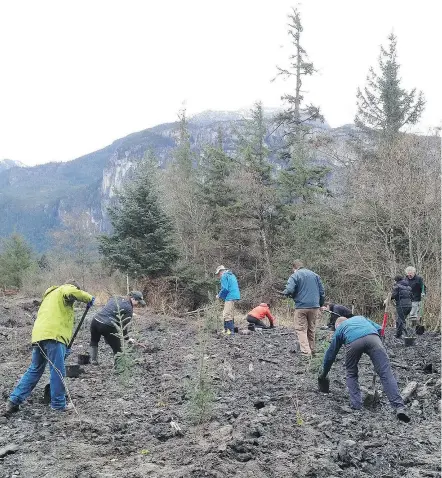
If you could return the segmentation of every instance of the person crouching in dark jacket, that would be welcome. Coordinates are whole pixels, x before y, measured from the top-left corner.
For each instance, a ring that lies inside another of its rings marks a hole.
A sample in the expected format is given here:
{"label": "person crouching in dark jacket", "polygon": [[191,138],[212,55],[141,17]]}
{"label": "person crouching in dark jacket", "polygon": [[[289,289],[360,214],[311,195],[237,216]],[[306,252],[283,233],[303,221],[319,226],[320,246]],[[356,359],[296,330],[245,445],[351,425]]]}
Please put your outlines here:
{"label": "person crouching in dark jacket", "polygon": [[111,297],[103,308],[93,317],[90,328],[91,334],[90,346],[91,364],[98,365],[98,344],[102,336],[106,343],[111,347],[115,357],[115,365],[117,365],[117,354],[122,352],[122,346],[121,339],[123,338],[130,343],[136,342],[128,336],[128,327],[133,315],[133,307],[137,305],[144,306],[146,305],[141,292],[137,291],[131,291],[127,297]]}
{"label": "person crouching in dark jacket", "polygon": [[404,278],[398,275],[394,279],[395,283],[391,295],[391,299],[395,300],[396,306],[397,317],[396,322],[396,338],[400,338],[405,331],[406,334],[406,317],[410,314],[412,307],[412,290]]}
{"label": "person crouching in dark jacket", "polygon": [[338,317],[342,316],[348,318],[350,318],[354,316],[350,309],[342,305],[329,302],[326,302],[322,308],[321,306],[321,310],[327,310],[330,314],[329,321],[327,327],[335,332],[335,323]]}

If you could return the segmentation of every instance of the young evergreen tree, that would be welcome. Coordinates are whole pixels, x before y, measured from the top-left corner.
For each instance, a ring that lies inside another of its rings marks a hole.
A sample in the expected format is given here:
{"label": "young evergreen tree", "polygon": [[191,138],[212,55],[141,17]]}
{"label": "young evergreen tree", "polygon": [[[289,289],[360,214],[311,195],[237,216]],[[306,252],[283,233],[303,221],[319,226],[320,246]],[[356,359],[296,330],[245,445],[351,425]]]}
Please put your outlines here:
{"label": "young evergreen tree", "polygon": [[357,114],[355,118],[356,125],[366,132],[378,131],[386,138],[394,138],[404,126],[417,124],[425,107],[425,100],[422,92],[417,92],[415,88],[408,92],[401,87],[401,79],[398,74],[400,66],[397,59],[397,40],[394,34],[390,34],[388,50],[382,47],[378,62],[379,74],[371,67],[367,79],[367,85],[364,90],[358,89],[357,94]]}
{"label": "young evergreen tree", "polygon": [[0,254],[0,286],[7,288],[8,287],[12,287],[21,288],[23,281],[23,275],[33,266],[37,264],[33,257],[32,249],[23,236],[15,233],[8,238],[2,241],[2,250]]}
{"label": "young evergreen tree", "polygon": [[208,215],[208,219],[213,237],[217,237],[223,225],[224,217],[223,210],[234,202],[235,198],[235,193],[228,181],[229,177],[232,172],[234,165],[234,160],[224,152],[223,145],[223,133],[220,127],[217,133],[217,140],[215,145],[208,145],[203,151],[201,161],[200,194],[201,200],[203,204],[207,205]]}
{"label": "young evergreen tree", "polygon": [[200,157],[191,149],[191,136],[185,110],[181,110],[179,114],[177,145],[173,152],[172,159],[165,172],[162,185],[162,197],[164,206],[169,216],[172,220],[180,251],[180,255],[187,264],[201,261],[201,237],[207,229],[206,213],[199,196]]}
{"label": "young evergreen tree", "polygon": [[277,196],[275,190],[275,180],[273,172],[273,167],[270,161],[270,152],[266,142],[268,135],[268,129],[264,115],[262,104],[258,101],[250,112],[251,119],[245,122],[242,129],[238,133],[237,151],[241,166],[240,176],[243,180],[238,182],[241,186],[232,216],[235,220],[240,222],[236,230],[247,234],[248,240],[251,244],[251,250],[256,255],[251,257],[254,268],[258,270],[258,276],[262,279],[263,272],[267,283],[272,281],[272,267],[271,263],[273,239],[277,217]]}
{"label": "young evergreen tree", "polygon": [[108,236],[101,236],[99,249],[108,264],[112,267],[130,275],[152,277],[168,273],[178,256],[177,252],[172,240],[172,224],[160,207],[157,195],[152,186],[148,167],[143,162],[136,170],[135,179],[118,194],[116,206],[108,211],[113,229],[113,233]]}

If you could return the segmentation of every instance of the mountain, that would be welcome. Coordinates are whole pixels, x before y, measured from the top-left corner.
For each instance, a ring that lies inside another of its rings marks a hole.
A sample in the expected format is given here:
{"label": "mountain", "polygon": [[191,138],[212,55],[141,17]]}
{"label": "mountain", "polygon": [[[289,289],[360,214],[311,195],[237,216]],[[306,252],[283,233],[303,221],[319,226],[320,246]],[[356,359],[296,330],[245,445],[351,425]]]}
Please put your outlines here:
{"label": "mountain", "polygon": [[[110,230],[106,211],[115,190],[121,187],[126,176],[148,151],[153,151],[162,166],[166,165],[176,144],[178,123],[166,123],[127,136],[100,150],[70,161],[61,163],[54,162],[31,167],[16,167],[22,165],[10,160],[3,160],[0,164],[0,237],[5,237],[15,231],[24,235],[39,252],[50,247],[50,232],[58,228],[64,215],[87,213],[100,232]],[[198,151],[205,145],[215,143],[220,126],[223,130],[224,147],[227,152],[233,152],[238,128],[244,120],[248,118],[249,112],[245,110],[232,112],[206,111],[196,115],[189,120],[189,129],[192,148]],[[277,132],[269,136],[268,145],[274,151],[280,143],[282,133]],[[333,135],[333,130],[326,124],[314,124],[317,131]],[[344,136],[350,125],[337,130],[338,136]],[[276,110],[266,109],[264,114],[269,120]]]}
{"label": "mountain", "polygon": [[0,173],[11,168],[18,167],[26,167],[26,165],[18,161],[16,161],[8,159],[2,159],[4,160],[0,160]]}

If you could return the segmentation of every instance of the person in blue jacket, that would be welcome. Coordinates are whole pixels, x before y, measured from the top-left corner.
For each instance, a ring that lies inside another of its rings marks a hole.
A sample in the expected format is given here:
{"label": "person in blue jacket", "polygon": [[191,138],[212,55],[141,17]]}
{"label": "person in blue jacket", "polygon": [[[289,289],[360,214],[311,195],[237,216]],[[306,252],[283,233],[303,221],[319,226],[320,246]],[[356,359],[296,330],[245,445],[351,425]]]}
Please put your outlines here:
{"label": "person in blue jacket", "polygon": [[221,286],[221,290],[216,297],[224,301],[223,317],[224,323],[224,332],[227,334],[234,334],[234,309],[235,301],[240,300],[240,292],[236,276],[229,270],[222,265],[217,268],[215,273],[220,280]]}
{"label": "person in blue jacket", "polygon": [[364,352],[369,356],[375,368],[375,372],[379,375],[384,391],[396,413],[398,419],[405,422],[411,421],[405,410],[404,403],[400,394],[396,380],[392,372],[388,356],[382,342],[379,334],[381,327],[377,324],[362,316],[355,316],[351,318],[339,317],[336,322],[336,329],[331,343],[324,357],[322,369],[318,377],[319,382],[324,381],[331,368],[342,345],[346,347],[345,363],[346,371],[346,381],[350,396],[351,407],[358,410],[362,408],[362,398],[358,380],[358,362]]}

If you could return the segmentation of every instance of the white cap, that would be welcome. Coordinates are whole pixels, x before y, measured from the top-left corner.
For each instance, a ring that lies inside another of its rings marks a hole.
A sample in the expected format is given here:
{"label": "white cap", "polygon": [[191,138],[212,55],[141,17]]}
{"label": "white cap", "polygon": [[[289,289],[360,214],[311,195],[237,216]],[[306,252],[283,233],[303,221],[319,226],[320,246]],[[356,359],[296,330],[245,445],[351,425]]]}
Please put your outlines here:
{"label": "white cap", "polygon": [[221,266],[218,266],[216,270],[215,275],[217,275],[220,271],[227,270],[227,268],[223,265],[219,265]]}

